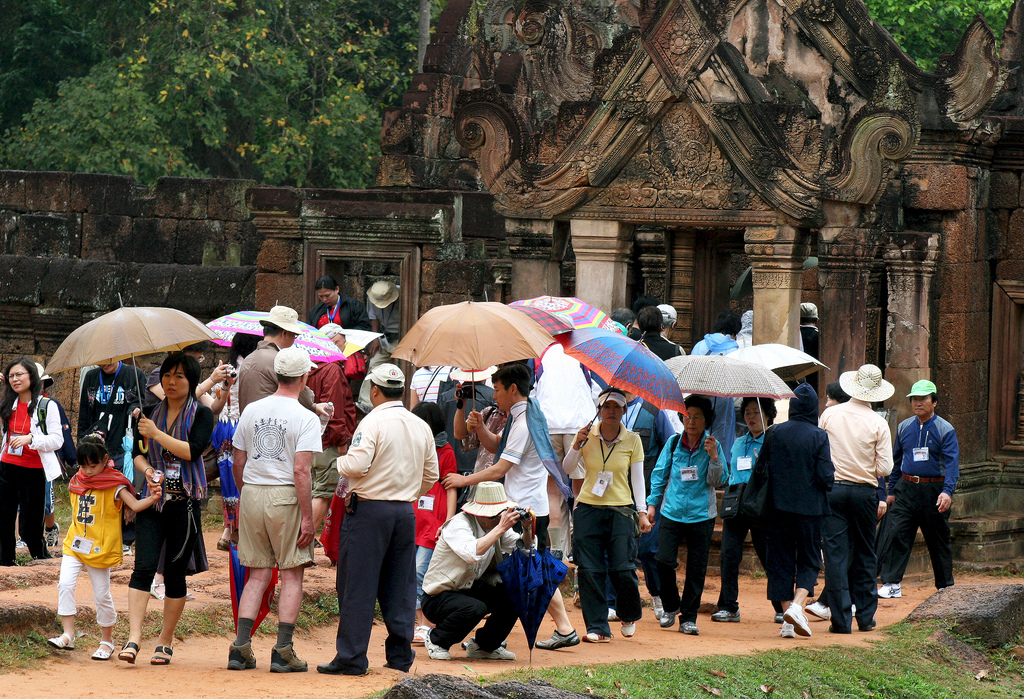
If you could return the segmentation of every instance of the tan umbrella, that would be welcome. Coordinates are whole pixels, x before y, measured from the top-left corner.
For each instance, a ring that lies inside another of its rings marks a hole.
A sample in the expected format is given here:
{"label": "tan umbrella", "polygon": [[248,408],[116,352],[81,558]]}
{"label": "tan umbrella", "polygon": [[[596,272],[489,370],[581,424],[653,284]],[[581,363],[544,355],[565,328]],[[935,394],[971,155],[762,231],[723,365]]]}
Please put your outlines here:
{"label": "tan umbrella", "polygon": [[81,326],[71,333],[57,349],[46,368],[48,374],[94,364],[108,364],[135,356],[182,349],[197,342],[216,339],[216,335],[197,319],[177,309],[153,307],[124,307],[108,313]]}
{"label": "tan umbrella", "polygon": [[481,369],[510,361],[539,357],[553,341],[552,336],[530,317],[504,304],[492,302],[468,302],[436,307],[425,313],[409,331],[392,354],[394,358],[407,360],[418,366],[434,365]]}

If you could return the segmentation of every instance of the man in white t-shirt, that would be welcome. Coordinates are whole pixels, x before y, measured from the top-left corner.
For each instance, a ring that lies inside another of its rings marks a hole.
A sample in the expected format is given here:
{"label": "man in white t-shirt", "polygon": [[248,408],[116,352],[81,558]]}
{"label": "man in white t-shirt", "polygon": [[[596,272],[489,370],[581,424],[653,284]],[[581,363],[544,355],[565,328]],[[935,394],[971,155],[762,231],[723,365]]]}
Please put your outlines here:
{"label": "man in white t-shirt", "polygon": [[240,486],[238,555],[241,563],[250,571],[238,608],[237,636],[229,651],[228,670],[255,669],[256,661],[251,646],[252,628],[275,566],[279,568],[282,587],[279,602],[278,640],[271,654],[271,672],[306,672],[308,663],[297,658],[293,648],[292,637],[302,599],[303,571],[313,560],[313,529],[310,469],[313,455],[322,451],[319,419],[300,404],[299,397],[305,387],[311,365],[308,354],[300,348],[292,346],[279,351],[274,358],[274,369],[278,383],[277,392],[248,405],[243,411],[233,438],[235,482]]}

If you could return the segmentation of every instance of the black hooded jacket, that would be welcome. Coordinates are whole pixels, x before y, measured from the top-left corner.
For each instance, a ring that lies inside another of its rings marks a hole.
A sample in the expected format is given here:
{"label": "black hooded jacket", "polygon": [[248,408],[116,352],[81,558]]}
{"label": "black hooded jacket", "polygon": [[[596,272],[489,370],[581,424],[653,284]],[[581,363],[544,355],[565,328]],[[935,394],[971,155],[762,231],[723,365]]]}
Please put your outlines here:
{"label": "black hooded jacket", "polygon": [[765,448],[770,476],[773,505],[776,510],[803,515],[826,515],[830,513],[827,496],[834,483],[834,472],[827,433],[818,427],[818,397],[812,387],[805,383],[795,388],[796,397],[790,401],[789,421],[773,427],[770,442]]}

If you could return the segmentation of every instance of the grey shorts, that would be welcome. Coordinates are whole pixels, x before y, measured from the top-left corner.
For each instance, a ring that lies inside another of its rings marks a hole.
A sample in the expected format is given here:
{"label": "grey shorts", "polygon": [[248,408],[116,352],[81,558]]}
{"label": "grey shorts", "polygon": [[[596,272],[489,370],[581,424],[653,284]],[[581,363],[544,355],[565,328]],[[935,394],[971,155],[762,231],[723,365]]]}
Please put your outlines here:
{"label": "grey shorts", "polygon": [[283,570],[311,565],[313,561],[313,543],[301,549],[297,546],[301,525],[301,512],[295,486],[263,486],[249,484],[242,489],[239,505],[239,532],[238,551],[240,563],[246,567],[269,568],[276,566]]}

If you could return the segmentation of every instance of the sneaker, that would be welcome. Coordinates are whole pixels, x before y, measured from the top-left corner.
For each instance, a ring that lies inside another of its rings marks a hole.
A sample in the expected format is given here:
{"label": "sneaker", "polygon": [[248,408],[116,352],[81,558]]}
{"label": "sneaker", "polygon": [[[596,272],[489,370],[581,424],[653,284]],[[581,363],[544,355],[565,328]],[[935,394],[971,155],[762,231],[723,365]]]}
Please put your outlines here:
{"label": "sneaker", "polygon": [[797,634],[803,636],[808,637],[812,635],[811,631],[806,618],[800,605],[795,604],[791,604],[784,613],[784,621],[793,625]]}
{"label": "sneaker", "polygon": [[741,619],[739,612],[731,612],[725,609],[721,609],[711,615],[712,621],[719,622],[732,622],[739,623]]}
{"label": "sneaker", "polygon": [[232,670],[241,670],[254,669],[256,666],[256,659],[251,647],[251,640],[243,645],[237,647],[233,642],[229,648],[229,657],[227,669]]}
{"label": "sneaker", "polygon": [[271,660],[270,672],[275,673],[305,672],[309,669],[306,661],[299,659],[294,653],[293,643],[282,646],[275,646],[272,651]]}
{"label": "sneaker", "polygon": [[516,655],[512,652],[500,646],[494,650],[489,652],[482,650],[476,642],[474,638],[470,638],[466,653],[468,659],[480,659],[503,660],[511,661],[516,659]]}
{"label": "sneaker", "polygon": [[555,631],[550,639],[545,641],[536,641],[535,647],[547,650],[555,650],[578,645],[581,641],[577,633],[573,630],[568,636]]}
{"label": "sneaker", "polygon": [[652,603],[654,614],[656,620],[660,620],[664,613],[664,609],[662,601],[660,596],[652,596]]}
{"label": "sneaker", "polygon": [[443,648],[432,641],[430,632],[428,632],[424,639],[424,646],[428,653],[429,658],[435,660],[451,660],[452,657],[448,649]]}
{"label": "sneaker", "polygon": [[886,599],[895,598],[902,598],[901,583],[890,583],[888,584],[883,584],[878,590],[878,597]]}
{"label": "sneaker", "polygon": [[[461,646],[463,650],[467,650],[471,641],[468,639],[461,642]],[[507,648],[507,641],[502,641],[501,646],[503,648]]]}
{"label": "sneaker", "polygon": [[780,624],[784,623],[784,614],[781,612],[779,612],[774,615],[774,623],[776,624]]}
{"label": "sneaker", "polygon": [[134,554],[130,545],[123,545],[122,550],[123,557],[124,556],[131,556]]}
{"label": "sneaker", "polygon": [[688,635],[692,635],[696,636],[700,634],[696,623],[689,621],[685,621],[680,624],[679,628],[679,632]]}
{"label": "sneaker", "polygon": [[413,644],[422,645],[424,642],[425,638],[431,627],[423,625],[424,626],[418,626],[415,628],[414,635],[412,642]]}
{"label": "sneaker", "polygon": [[59,524],[55,524],[52,528],[45,528],[45,541],[47,547],[57,547],[60,543],[60,529]]}
{"label": "sneaker", "polygon": [[809,614],[823,620],[830,620],[832,615],[830,608],[819,601],[815,601],[815,602],[805,607],[804,611]]}
{"label": "sneaker", "polygon": [[617,615],[615,608],[609,607],[608,612],[608,621],[610,622],[619,621],[619,617]]}
{"label": "sneaker", "polygon": [[660,626],[663,628],[668,628],[672,627],[675,623],[676,613],[663,613],[659,621]]}
{"label": "sneaker", "polygon": [[636,625],[635,621],[630,623],[623,623],[621,627],[621,632],[622,636],[626,638],[632,638],[635,634],[636,629]]}
{"label": "sneaker", "polygon": [[779,634],[782,638],[796,638],[796,633],[795,629],[793,625],[787,622],[783,622],[780,629]]}

